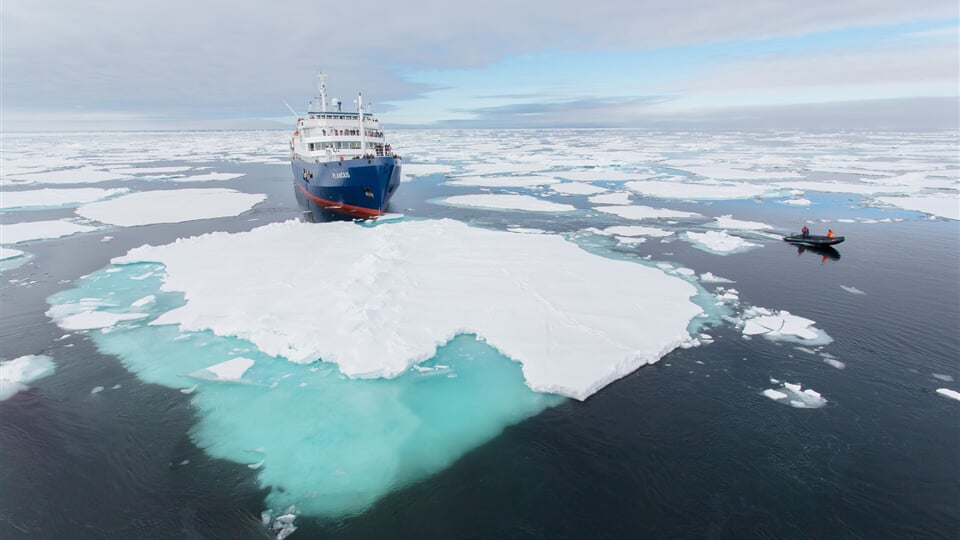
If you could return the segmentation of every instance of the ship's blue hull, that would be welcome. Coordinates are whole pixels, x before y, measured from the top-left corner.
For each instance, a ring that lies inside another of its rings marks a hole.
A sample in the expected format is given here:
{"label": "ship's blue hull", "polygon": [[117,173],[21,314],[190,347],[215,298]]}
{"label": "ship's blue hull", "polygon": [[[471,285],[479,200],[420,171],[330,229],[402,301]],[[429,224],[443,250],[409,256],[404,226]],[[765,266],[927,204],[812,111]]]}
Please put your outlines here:
{"label": "ship's blue hull", "polygon": [[401,165],[398,159],[393,157],[375,157],[329,162],[313,163],[293,157],[292,164],[296,197],[302,207],[312,210],[316,207],[340,214],[361,218],[375,217],[382,214],[386,209],[390,199],[400,184]]}

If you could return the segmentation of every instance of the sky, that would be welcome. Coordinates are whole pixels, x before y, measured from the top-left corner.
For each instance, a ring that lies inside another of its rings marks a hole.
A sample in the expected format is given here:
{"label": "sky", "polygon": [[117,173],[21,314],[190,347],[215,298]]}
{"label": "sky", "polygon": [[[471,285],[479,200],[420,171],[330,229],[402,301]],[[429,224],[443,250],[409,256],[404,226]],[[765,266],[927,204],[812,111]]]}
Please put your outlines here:
{"label": "sky", "polygon": [[610,127],[673,129],[954,129],[960,126],[960,9],[956,0],[653,0],[543,1],[526,0],[363,2],[179,0],[147,3],[115,0],[0,0],[0,127],[1,131],[184,129],[285,129],[295,120],[283,104],[284,99],[300,114],[317,91],[315,74],[321,70],[327,74],[328,97],[339,97],[349,111],[359,91],[388,128],[473,128]]}

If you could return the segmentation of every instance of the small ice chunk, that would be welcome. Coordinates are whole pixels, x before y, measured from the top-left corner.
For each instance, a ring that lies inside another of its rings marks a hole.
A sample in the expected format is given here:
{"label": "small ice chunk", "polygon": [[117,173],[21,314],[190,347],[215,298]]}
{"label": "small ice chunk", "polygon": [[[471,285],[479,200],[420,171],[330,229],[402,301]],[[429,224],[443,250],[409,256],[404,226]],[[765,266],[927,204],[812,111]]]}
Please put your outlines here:
{"label": "small ice chunk", "polygon": [[851,286],[840,285],[841,288],[846,291],[852,294],[861,295],[865,295],[865,293],[855,287]]}
{"label": "small ice chunk", "polygon": [[216,364],[190,374],[190,376],[207,380],[212,380],[230,382],[236,382],[240,381],[243,375],[248,369],[254,365],[254,360],[242,357],[238,357]]}
{"label": "small ice chunk", "polygon": [[694,246],[706,251],[717,254],[724,255],[754,247],[760,247],[760,245],[729,234],[724,230],[719,231],[693,232],[685,232],[685,238],[692,242]]}
{"label": "small ice chunk", "polygon": [[700,275],[700,281],[704,283],[735,283],[735,281],[720,277],[715,275],[710,272],[707,272]]}
{"label": "small ice chunk", "polygon": [[111,327],[122,321],[136,320],[145,318],[149,315],[141,313],[115,313],[104,311],[87,311],[68,316],[58,321],[59,326],[64,329],[71,330],[83,330],[102,329]]}
{"label": "small ice chunk", "polygon": [[764,396],[774,400],[779,400],[787,398],[787,394],[773,389],[767,389],[762,392]]}
{"label": "small ice chunk", "polygon": [[133,307],[141,307],[155,301],[155,295],[151,294],[143,297],[135,301],[130,305]]}
{"label": "small ice chunk", "polygon": [[953,382],[954,380],[953,376],[943,374],[933,373],[932,376],[937,379],[947,382]]}
{"label": "small ice chunk", "polygon": [[939,388],[935,391],[939,394],[952,399],[960,401],[960,392],[953,390],[945,388]]}
{"label": "small ice chunk", "polygon": [[97,386],[93,388],[90,393],[92,394],[96,394],[101,392],[105,389],[104,388],[103,386]]}
{"label": "small ice chunk", "polygon": [[[827,401],[820,393],[812,389],[803,389],[801,384],[797,383],[793,383],[783,382],[780,389],[769,389],[764,391],[763,394],[770,398],[797,408],[819,408],[825,406]],[[771,382],[775,384],[776,379],[770,378]]]}

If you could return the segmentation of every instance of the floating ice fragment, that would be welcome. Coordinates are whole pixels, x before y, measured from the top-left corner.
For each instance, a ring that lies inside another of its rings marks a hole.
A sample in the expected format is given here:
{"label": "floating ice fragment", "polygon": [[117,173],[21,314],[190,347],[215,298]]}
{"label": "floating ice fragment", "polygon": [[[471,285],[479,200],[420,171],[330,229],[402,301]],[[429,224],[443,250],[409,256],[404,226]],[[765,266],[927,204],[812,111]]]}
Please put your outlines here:
{"label": "floating ice fragment", "polygon": [[823,359],[824,362],[833,367],[839,369],[845,369],[845,363],[836,359],[837,358],[829,353],[825,352],[818,353]]}
{"label": "floating ice fragment", "polygon": [[577,210],[573,205],[554,203],[526,195],[508,194],[475,194],[469,195],[452,196],[437,200],[439,203],[456,206],[478,207],[499,210],[516,210],[538,212],[567,212]]}
{"label": "floating ice fragment", "polygon": [[[767,389],[762,392],[762,394],[771,399],[778,400],[787,398],[787,394],[773,389]],[[777,382],[773,379],[771,379],[771,382]]]}
{"label": "floating ice fragment", "polygon": [[749,199],[762,196],[770,192],[771,188],[763,185],[744,182],[727,182],[723,183],[711,182],[698,182],[653,180],[626,182],[625,187],[637,193],[645,196],[666,199],[711,200],[740,199]]}
{"label": "floating ice fragment", "polygon": [[193,387],[180,389],[180,392],[186,394],[192,394],[197,389],[199,385],[197,384],[196,384],[192,386]]}
{"label": "floating ice fragment", "polygon": [[[775,401],[782,403],[786,403],[795,408],[817,408],[825,406],[827,401],[820,393],[812,389],[802,389],[801,383],[793,383],[783,382],[780,389],[767,389],[762,392],[763,395]],[[771,378],[770,381],[773,384],[778,384],[779,380]]]}
{"label": "floating ice fragment", "polygon": [[884,204],[928,214],[932,217],[939,217],[954,220],[960,220],[960,203],[956,192],[951,192],[937,197],[927,196],[889,197],[877,197],[877,201]]}
{"label": "floating ice fragment", "polygon": [[130,305],[133,307],[141,307],[151,303],[155,301],[156,297],[152,294],[143,297],[135,301]]}
{"label": "floating ice fragment", "polygon": [[0,248],[0,260],[12,259],[13,258],[18,257],[24,254],[24,252],[19,250],[7,248]]}
{"label": "floating ice fragment", "polygon": [[27,388],[30,383],[36,380],[51,375],[55,370],[55,363],[51,357],[44,355],[25,355],[9,361],[0,362],[0,401],[4,401],[19,392]]}
{"label": "floating ice fragment", "polygon": [[85,188],[65,189],[54,189],[47,188],[39,190],[19,191],[5,190],[0,201],[0,209],[38,208],[47,207],[57,207],[83,204],[127,193],[129,190],[124,188],[116,189]]}
{"label": "floating ice fragment", "polygon": [[15,244],[28,241],[58,238],[79,233],[94,231],[96,227],[81,224],[66,220],[52,220],[50,221],[39,221],[9,224],[4,224],[2,236],[0,240],[3,244]]}
{"label": "floating ice fragment", "polygon": [[953,382],[954,380],[953,376],[943,374],[933,373],[932,376],[937,379],[947,382]]}
{"label": "floating ice fragment", "polygon": [[93,388],[90,393],[92,394],[96,394],[101,392],[105,389],[104,388],[103,386],[97,386]]}
{"label": "floating ice fragment", "polygon": [[148,314],[142,313],[116,313],[104,311],[92,310],[68,316],[57,320],[57,324],[62,328],[68,330],[82,330],[103,329],[111,327],[122,321],[138,320],[148,317]]}
{"label": "floating ice fragment", "polygon": [[809,345],[824,345],[833,341],[827,333],[813,326],[815,321],[794,315],[785,310],[774,312],[764,308],[754,307],[743,311],[743,326],[741,331],[744,336],[761,335],[767,339],[798,342]]}
{"label": "floating ice fragment", "polygon": [[236,382],[240,381],[246,371],[255,364],[254,360],[242,357],[237,357],[197,371],[190,374],[191,377],[207,380],[212,380],[230,382]]}
{"label": "floating ice fragment", "polygon": [[939,388],[935,391],[939,394],[948,398],[960,401],[960,392],[953,390],[945,388]]}
{"label": "floating ice fragment", "polygon": [[651,219],[688,218],[694,218],[703,217],[699,214],[690,212],[679,211],[661,208],[656,208],[640,205],[633,205],[629,206],[607,206],[595,207],[595,209],[601,212],[613,214],[626,219],[638,220]]}
{"label": "floating ice fragment", "polygon": [[556,192],[569,195],[594,195],[608,191],[606,188],[582,182],[568,182],[552,185],[551,188]]}
{"label": "floating ice fragment", "polygon": [[702,233],[689,231],[684,234],[685,238],[691,241],[694,246],[708,252],[725,255],[754,247],[760,247],[760,245],[729,234],[725,231],[707,231]]}
{"label": "floating ice fragment", "polygon": [[630,201],[630,194],[625,192],[617,192],[615,193],[611,193],[596,195],[589,197],[588,201],[593,204],[622,205],[629,205]]}
{"label": "floating ice fragment", "polygon": [[757,230],[772,229],[773,227],[767,224],[761,222],[747,221],[733,219],[731,214],[726,214],[719,217],[715,218],[715,226],[722,229],[745,230]]}
{"label": "floating ice fragment", "polygon": [[735,281],[717,276],[710,272],[707,272],[700,275],[700,281],[704,283],[735,283]]}

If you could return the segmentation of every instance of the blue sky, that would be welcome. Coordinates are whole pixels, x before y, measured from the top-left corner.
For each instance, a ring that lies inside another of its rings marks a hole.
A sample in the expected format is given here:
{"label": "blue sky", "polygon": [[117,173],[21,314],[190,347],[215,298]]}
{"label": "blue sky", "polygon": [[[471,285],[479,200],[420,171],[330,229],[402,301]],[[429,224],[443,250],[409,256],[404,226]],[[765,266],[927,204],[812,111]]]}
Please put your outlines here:
{"label": "blue sky", "polygon": [[744,1],[676,0],[669,2],[513,2],[491,0],[480,5],[414,0],[403,4],[368,2],[364,10],[297,0],[280,1],[270,6],[213,0],[200,3],[175,0],[159,5],[129,5],[109,0],[5,0],[2,21],[3,130],[83,129],[282,128],[291,121],[280,100],[285,99],[301,111],[315,91],[315,71],[328,72],[330,93],[348,103],[361,90],[388,126],[498,127],[813,128],[956,128],[960,89],[960,8],[955,1],[926,0]]}

